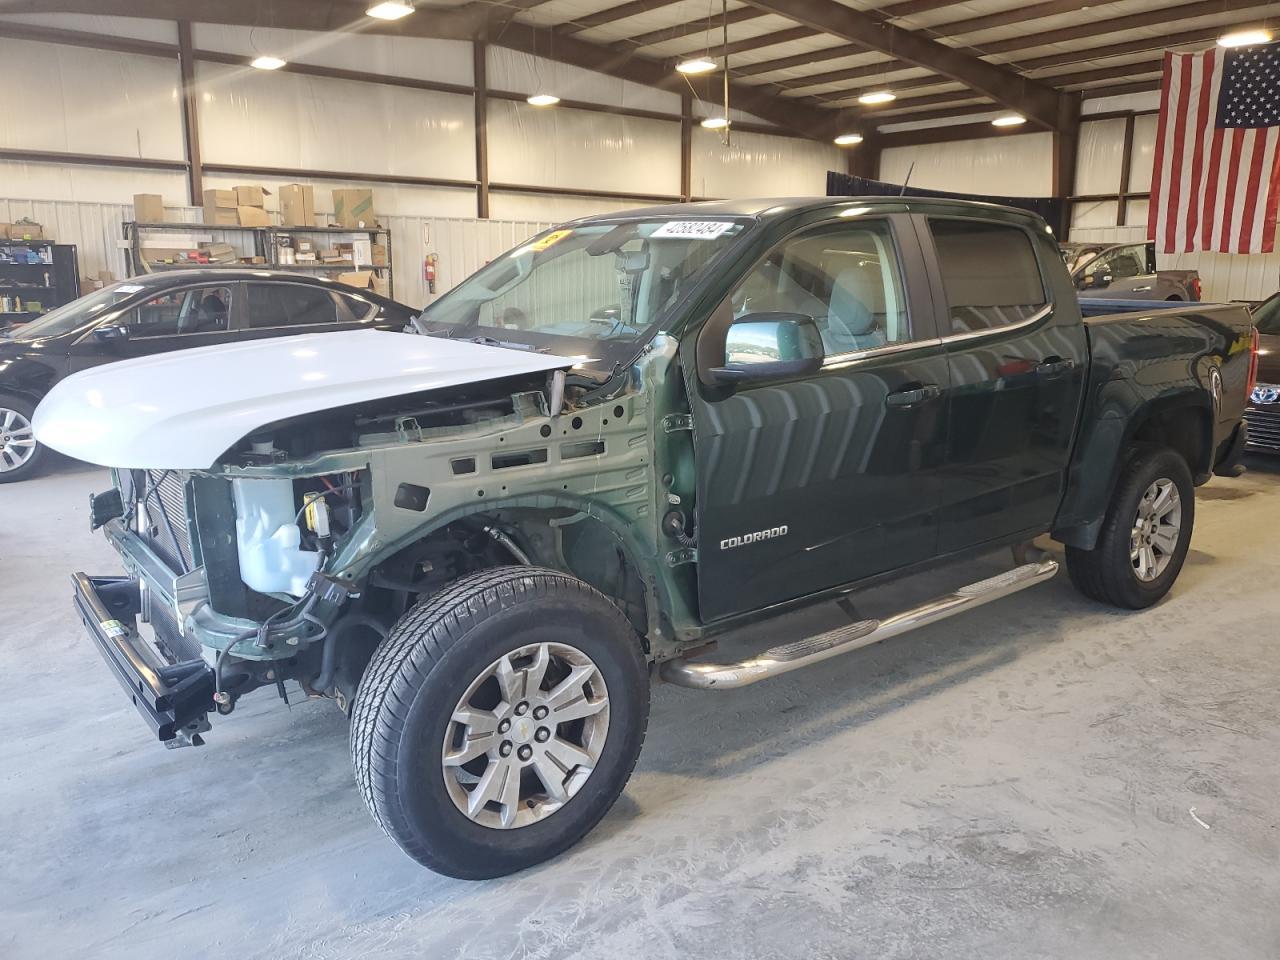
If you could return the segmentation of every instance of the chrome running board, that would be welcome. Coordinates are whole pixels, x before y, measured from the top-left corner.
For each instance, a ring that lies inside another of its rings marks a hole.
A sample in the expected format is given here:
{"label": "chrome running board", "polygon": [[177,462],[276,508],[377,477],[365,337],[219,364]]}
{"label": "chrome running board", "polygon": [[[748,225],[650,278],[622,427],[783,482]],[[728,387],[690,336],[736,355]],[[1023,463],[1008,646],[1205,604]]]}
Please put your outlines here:
{"label": "chrome running board", "polygon": [[1051,579],[1057,573],[1059,564],[1046,556],[1038,562],[1025,564],[1003,573],[966,586],[914,608],[881,620],[861,621],[794,642],[773,647],[756,657],[732,663],[697,662],[684,659],[667,660],[660,665],[660,675],[666,682],[697,689],[732,689],[741,687],[855,650],[941,620]]}

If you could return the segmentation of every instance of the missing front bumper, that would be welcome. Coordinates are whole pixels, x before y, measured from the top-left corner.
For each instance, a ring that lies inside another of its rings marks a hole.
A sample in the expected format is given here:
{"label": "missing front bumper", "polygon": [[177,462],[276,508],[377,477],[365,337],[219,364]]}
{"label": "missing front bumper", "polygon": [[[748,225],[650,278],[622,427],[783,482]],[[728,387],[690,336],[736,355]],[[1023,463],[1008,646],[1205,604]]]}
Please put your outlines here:
{"label": "missing front bumper", "polygon": [[213,709],[214,672],[202,659],[166,664],[138,633],[137,622],[141,600],[137,581],[122,577],[90,577],[82,572],[73,575],[76,609],[100,652],[144,719],[160,741],[170,746],[199,745],[202,741],[200,733],[208,729],[207,713]]}

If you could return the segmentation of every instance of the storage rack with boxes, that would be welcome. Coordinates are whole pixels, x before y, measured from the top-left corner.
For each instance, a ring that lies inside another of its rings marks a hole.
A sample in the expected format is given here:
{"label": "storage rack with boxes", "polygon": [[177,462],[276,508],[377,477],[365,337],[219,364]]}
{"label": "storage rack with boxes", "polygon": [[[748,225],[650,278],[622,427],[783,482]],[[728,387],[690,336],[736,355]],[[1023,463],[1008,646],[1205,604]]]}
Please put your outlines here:
{"label": "storage rack with boxes", "polygon": [[204,191],[202,223],[165,222],[163,200],[157,195],[135,195],[135,220],[123,224],[131,276],[169,269],[256,265],[272,270],[321,272],[343,282],[393,297],[391,232],[378,226],[372,211],[372,194],[370,190],[334,189],[332,225],[318,225],[314,207],[314,189],[309,185],[290,184],[279,189],[279,227],[265,208],[265,198],[272,194],[260,186],[245,185]]}
{"label": "storage rack with boxes", "polygon": [[42,225],[30,222],[14,224],[0,224],[0,327],[27,322],[47,311],[75,300],[80,295],[77,247],[71,244],[58,244],[45,238]]}

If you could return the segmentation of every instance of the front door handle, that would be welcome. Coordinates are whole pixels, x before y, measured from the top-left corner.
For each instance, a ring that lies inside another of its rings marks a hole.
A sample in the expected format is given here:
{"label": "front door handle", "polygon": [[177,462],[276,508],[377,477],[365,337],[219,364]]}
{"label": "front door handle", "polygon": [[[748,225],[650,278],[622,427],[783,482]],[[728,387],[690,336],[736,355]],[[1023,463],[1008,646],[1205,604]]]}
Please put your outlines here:
{"label": "front door handle", "polygon": [[1049,358],[1037,365],[1035,369],[1038,376],[1046,378],[1056,377],[1073,369],[1075,365],[1074,361],[1070,359],[1054,358]]}
{"label": "front door handle", "polygon": [[1139,286],[1133,288],[1133,292],[1149,292],[1154,288],[1150,285],[1145,286]]}
{"label": "front door handle", "polygon": [[901,408],[916,406],[941,395],[941,388],[935,384],[924,384],[917,387],[896,391],[888,394],[885,399],[886,406]]}

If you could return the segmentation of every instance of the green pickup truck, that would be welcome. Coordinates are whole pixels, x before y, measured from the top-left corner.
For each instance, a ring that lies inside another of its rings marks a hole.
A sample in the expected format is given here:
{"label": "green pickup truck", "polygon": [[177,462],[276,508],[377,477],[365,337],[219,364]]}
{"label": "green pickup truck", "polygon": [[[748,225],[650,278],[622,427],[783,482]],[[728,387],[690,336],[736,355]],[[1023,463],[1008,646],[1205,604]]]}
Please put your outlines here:
{"label": "green pickup truck", "polygon": [[[1071,580],[1090,598],[1130,609],[1156,603],[1177,579],[1192,533],[1195,485],[1238,470],[1257,342],[1244,306],[1092,304],[1086,321],[1051,231],[1032,214],[996,206],[911,198],[809,198],[678,205],[579,220],[540,235],[491,263],[425,310],[409,334],[369,331],[280,338],[133,360],[79,373],[55,385],[33,418],[39,442],[113,469],[114,486],[91,499],[91,516],[122,555],[124,576],[75,575],[75,602],[92,638],[157,737],[171,745],[195,744],[255,689],[330,698],[350,717],[354,777],[375,819],[407,854],[438,872],[471,879],[504,875],[561,853],[591,830],[622,792],[645,738],[651,678],[708,691],[740,687],[851,651],[1050,579],[1058,563],[1028,543],[1046,533],[1064,544]],[[989,550],[1013,546],[1012,569],[881,620],[862,620],[749,655],[715,642],[745,624]]]}

